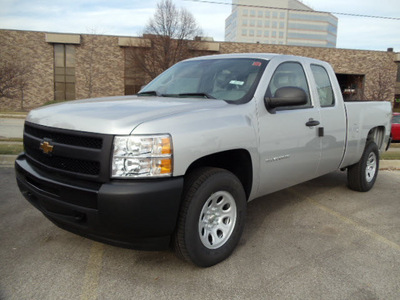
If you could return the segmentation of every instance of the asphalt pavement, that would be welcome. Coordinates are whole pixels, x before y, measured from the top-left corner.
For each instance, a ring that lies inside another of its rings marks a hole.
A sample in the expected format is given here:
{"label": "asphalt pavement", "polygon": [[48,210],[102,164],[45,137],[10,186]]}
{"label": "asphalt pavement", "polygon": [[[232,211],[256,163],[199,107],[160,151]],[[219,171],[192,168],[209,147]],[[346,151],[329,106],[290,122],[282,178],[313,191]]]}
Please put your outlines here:
{"label": "asphalt pavement", "polygon": [[18,191],[15,181],[13,168],[2,166],[0,173],[0,299],[226,299],[400,299],[400,208],[399,201],[400,171],[380,171],[376,184],[370,192],[360,193],[346,189],[346,173],[336,172],[250,202],[248,206],[247,224],[239,246],[229,259],[213,267],[205,269],[198,268],[175,257],[172,252],[145,252],[119,248],[91,241],[60,229],[54,225],[29,204]]}

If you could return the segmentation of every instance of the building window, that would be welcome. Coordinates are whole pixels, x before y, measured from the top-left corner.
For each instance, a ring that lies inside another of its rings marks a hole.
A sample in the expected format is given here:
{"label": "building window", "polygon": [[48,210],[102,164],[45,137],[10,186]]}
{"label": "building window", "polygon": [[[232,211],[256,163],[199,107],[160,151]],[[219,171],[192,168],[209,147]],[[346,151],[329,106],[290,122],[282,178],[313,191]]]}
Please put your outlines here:
{"label": "building window", "polygon": [[268,28],[270,27],[270,21],[269,20],[264,22],[264,26]]}
{"label": "building window", "polygon": [[270,18],[270,12],[268,11],[265,12],[265,17],[268,18]]}
{"label": "building window", "polygon": [[278,17],[278,13],[276,11],[272,13],[272,16],[273,18],[277,18]]}
{"label": "building window", "polygon": [[250,15],[251,17],[255,17],[256,13],[255,14],[255,10],[250,10]]}
{"label": "building window", "polygon": [[279,34],[279,38],[283,38],[284,36],[284,32],[280,31]]}
{"label": "building window", "polygon": [[274,21],[272,23],[272,28],[277,28],[277,23],[278,22]]}
{"label": "building window", "polygon": [[280,12],[280,18],[283,19],[285,18],[285,13],[284,12]]}
{"label": "building window", "polygon": [[250,20],[250,26],[254,27],[255,25],[255,20]]}
{"label": "building window", "polygon": [[257,26],[260,27],[262,27],[262,22],[263,24],[262,20],[258,20],[257,22]]}
{"label": "building window", "polygon": [[242,29],[242,36],[247,36],[247,29]]}
{"label": "building window", "polygon": [[247,26],[248,24],[248,20],[247,19],[243,19],[242,22],[242,23],[243,26]]}
{"label": "building window", "polygon": [[259,38],[262,34],[262,30],[257,30],[257,35]]}
{"label": "building window", "polygon": [[243,15],[244,16],[248,16],[248,11],[249,10],[245,9],[244,8],[242,16]]}
{"label": "building window", "polygon": [[400,62],[397,62],[397,82],[400,82]]}
{"label": "building window", "polygon": [[269,37],[269,31],[264,31],[264,37]]}
{"label": "building window", "polygon": [[272,37],[275,38],[276,38],[276,31],[272,31]]}
{"label": "building window", "polygon": [[279,28],[282,28],[280,29],[284,28],[284,22],[280,22],[279,24]]}
{"label": "building window", "polygon": [[258,11],[258,17],[261,18],[263,17],[263,11]]}
{"label": "building window", "polygon": [[254,31],[255,30],[251,29],[249,31],[249,36],[254,36]]}
{"label": "building window", "polygon": [[55,93],[55,100],[75,100],[75,46],[66,44],[54,44],[54,71]]}

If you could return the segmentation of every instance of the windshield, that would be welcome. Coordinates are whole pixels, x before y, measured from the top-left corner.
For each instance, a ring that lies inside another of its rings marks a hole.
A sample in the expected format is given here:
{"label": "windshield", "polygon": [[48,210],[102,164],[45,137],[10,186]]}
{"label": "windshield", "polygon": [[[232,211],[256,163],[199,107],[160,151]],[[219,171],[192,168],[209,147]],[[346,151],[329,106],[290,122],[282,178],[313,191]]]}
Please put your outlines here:
{"label": "windshield", "polygon": [[141,90],[138,95],[146,95],[170,97],[196,97],[218,99],[240,103],[247,102],[252,98],[258,82],[267,63],[267,61],[259,59],[236,58],[230,59],[212,59],[187,61],[181,62],[171,67],[156,78]]}

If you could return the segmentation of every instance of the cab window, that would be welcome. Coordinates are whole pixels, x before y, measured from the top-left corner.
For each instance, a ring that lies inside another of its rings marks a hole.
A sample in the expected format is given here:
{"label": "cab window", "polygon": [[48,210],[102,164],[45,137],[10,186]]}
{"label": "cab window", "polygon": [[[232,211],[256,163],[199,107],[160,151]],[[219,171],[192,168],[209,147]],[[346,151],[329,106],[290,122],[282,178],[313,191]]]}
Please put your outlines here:
{"label": "cab window", "polygon": [[335,101],[333,91],[329,77],[327,72],[325,68],[321,66],[317,65],[311,65],[311,69],[313,74],[317,89],[319,97],[319,99],[321,107],[329,107],[334,105]]}
{"label": "cab window", "polygon": [[[270,82],[265,96],[274,98],[276,92],[279,88],[286,87],[296,87],[300,88],[304,90],[307,96],[307,104],[298,106],[295,106],[295,108],[306,108],[311,107],[311,102],[310,95],[305,73],[301,64],[296,62],[285,62],[278,66],[273,75]],[[279,109],[288,109],[289,107],[283,107]],[[290,107],[292,109],[294,107]]]}

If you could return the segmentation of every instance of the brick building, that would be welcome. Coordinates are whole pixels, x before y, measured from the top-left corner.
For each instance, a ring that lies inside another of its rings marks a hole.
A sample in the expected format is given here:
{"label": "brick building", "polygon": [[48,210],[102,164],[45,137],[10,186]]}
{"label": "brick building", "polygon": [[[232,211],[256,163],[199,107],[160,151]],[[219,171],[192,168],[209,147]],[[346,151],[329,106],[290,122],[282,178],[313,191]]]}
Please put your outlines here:
{"label": "brick building", "polygon": [[[63,34],[10,30],[0,30],[0,66],[7,62],[14,62],[29,68],[29,72],[25,76],[25,84],[22,92],[24,109],[31,109],[42,105],[50,101],[56,101],[129,94],[135,93],[150,80],[135,67],[135,63],[128,60],[126,54],[130,47],[150,47],[151,43],[144,38],[78,34]],[[280,45],[246,43],[201,41],[197,43],[192,52],[194,57],[201,54],[215,54],[249,52],[279,53],[306,56],[327,61],[332,65],[340,82],[345,98],[361,98],[393,101],[395,97],[400,98],[400,77],[398,73],[400,69],[400,54],[392,52],[356,50]],[[21,105],[21,99],[0,98],[0,110],[19,110]]]}

